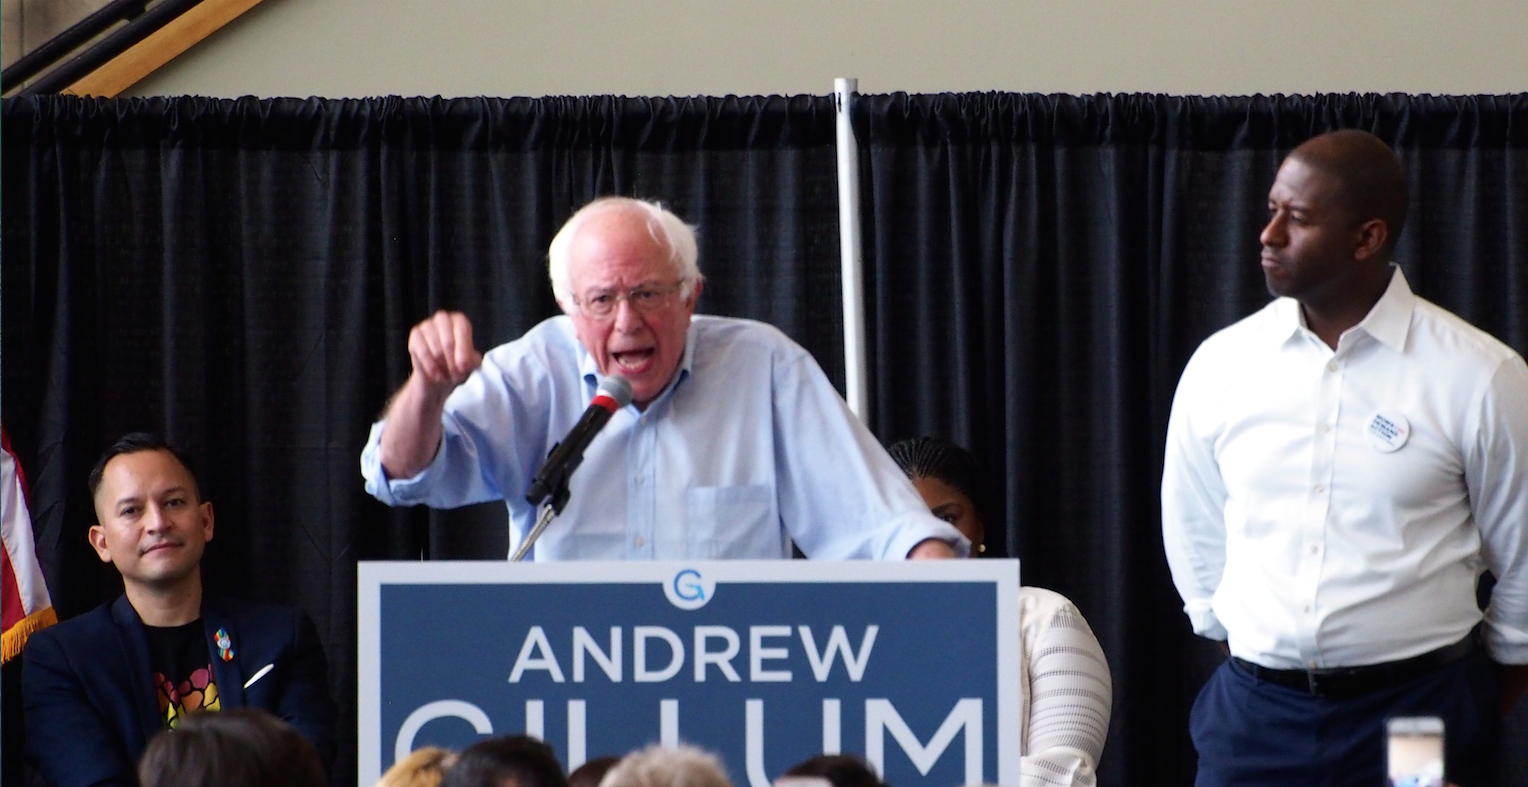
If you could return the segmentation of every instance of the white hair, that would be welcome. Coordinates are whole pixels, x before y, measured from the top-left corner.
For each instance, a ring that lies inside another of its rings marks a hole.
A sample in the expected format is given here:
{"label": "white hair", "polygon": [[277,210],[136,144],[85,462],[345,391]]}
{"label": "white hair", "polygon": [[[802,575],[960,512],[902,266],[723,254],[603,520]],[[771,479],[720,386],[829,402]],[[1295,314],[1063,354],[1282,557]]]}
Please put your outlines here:
{"label": "white hair", "polygon": [[703,278],[698,268],[698,251],[694,227],[689,225],[658,202],[625,197],[613,196],[596,199],[575,212],[555,235],[549,247],[548,258],[549,275],[556,299],[565,311],[571,312],[574,307],[570,268],[573,241],[582,225],[592,217],[610,211],[625,211],[643,215],[651,238],[668,251],[669,258],[680,278],[682,297],[689,298],[695,287]]}
{"label": "white hair", "polygon": [[626,756],[608,771],[600,783],[600,787],[732,787],[720,760],[713,755],[695,747],[683,745],[673,748],[667,748],[654,744]]}

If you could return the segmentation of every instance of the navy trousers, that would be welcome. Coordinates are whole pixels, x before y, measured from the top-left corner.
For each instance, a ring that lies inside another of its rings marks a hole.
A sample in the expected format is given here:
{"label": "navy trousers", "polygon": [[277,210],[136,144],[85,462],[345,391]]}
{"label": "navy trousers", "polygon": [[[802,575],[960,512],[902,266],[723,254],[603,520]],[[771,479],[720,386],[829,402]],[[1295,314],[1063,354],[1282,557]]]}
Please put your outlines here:
{"label": "navy trousers", "polygon": [[1190,715],[1191,735],[1199,757],[1196,787],[1381,787],[1387,783],[1385,721],[1392,716],[1438,716],[1445,722],[1446,778],[1461,787],[1497,787],[1501,730],[1500,694],[1492,666],[1484,653],[1478,653],[1406,683],[1353,698],[1329,699],[1262,681],[1228,659],[1213,675],[1198,695]]}

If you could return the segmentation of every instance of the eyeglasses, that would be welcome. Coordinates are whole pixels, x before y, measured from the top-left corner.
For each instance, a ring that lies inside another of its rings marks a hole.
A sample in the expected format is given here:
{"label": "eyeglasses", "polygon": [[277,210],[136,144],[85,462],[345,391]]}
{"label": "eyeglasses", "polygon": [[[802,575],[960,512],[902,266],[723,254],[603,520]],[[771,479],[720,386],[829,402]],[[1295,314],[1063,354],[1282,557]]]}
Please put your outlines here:
{"label": "eyeglasses", "polygon": [[616,291],[602,290],[591,291],[582,298],[576,297],[572,300],[586,318],[597,320],[609,319],[614,315],[620,300],[625,299],[630,307],[639,313],[648,314],[663,310],[672,305],[674,297],[682,287],[683,281],[667,286],[644,285],[622,293]]}

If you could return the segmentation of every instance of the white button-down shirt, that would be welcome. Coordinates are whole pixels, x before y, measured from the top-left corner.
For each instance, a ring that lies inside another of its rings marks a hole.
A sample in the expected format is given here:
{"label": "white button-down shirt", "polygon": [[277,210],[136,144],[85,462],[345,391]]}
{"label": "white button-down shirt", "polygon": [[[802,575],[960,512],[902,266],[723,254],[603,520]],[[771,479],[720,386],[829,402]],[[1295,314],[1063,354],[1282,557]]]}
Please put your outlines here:
{"label": "white button-down shirt", "polygon": [[1190,361],[1178,386],[1169,426],[1162,491],[1164,541],[1172,574],[1196,633],[1228,642],[1233,655],[1273,668],[1324,668],[1378,663],[1415,656],[1462,639],[1482,618],[1474,597],[1477,578],[1488,567],[1498,578],[1483,630],[1491,657],[1501,663],[1528,663],[1528,369],[1515,351],[1456,316],[1414,295],[1397,267],[1386,293],[1360,324],[1342,334],[1335,352],[1306,327],[1297,301],[1283,298],[1204,341]]}

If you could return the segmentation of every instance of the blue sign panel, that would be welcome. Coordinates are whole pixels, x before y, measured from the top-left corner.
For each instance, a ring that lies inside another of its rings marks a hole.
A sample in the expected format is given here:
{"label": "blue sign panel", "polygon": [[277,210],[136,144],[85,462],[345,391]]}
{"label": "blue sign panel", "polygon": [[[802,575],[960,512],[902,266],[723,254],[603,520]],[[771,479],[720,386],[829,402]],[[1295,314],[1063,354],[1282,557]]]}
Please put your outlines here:
{"label": "blue sign panel", "polygon": [[821,753],[853,752],[865,756],[899,787],[1017,781],[1019,684],[1017,615],[1018,569],[1015,561],[903,563],[727,562],[690,563],[577,563],[528,565],[487,563],[362,564],[360,637],[361,785],[371,784],[395,759],[424,744],[461,750],[487,734],[529,733],[550,743],[570,769],[590,758],[630,751],[654,742],[694,744],[720,755],[738,786],[765,787],[791,765]]}

